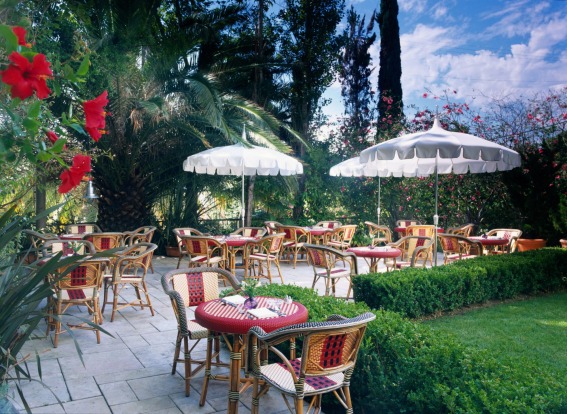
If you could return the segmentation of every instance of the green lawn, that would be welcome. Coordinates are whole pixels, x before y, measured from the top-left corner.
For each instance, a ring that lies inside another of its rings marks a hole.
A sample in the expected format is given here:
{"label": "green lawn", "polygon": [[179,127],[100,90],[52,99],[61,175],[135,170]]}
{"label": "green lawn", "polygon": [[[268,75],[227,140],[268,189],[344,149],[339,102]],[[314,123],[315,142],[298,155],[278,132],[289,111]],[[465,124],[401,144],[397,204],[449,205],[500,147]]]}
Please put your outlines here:
{"label": "green lawn", "polygon": [[442,317],[424,322],[436,331],[453,334],[465,344],[487,350],[495,356],[504,360],[511,360],[528,367],[534,365],[557,372],[558,378],[567,378],[567,292],[501,304],[469,311],[461,314]]}

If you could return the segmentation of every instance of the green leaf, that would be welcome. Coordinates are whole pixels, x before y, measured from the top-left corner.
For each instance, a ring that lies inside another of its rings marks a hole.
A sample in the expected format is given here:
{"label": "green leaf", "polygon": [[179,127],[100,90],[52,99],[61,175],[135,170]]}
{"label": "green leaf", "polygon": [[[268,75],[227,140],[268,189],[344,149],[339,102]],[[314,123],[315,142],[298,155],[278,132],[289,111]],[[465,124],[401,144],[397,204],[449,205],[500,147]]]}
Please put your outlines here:
{"label": "green leaf", "polygon": [[37,133],[41,125],[41,124],[38,120],[26,117],[23,121],[23,126],[30,132]]}
{"label": "green leaf", "polygon": [[37,100],[30,105],[28,111],[28,117],[31,118],[38,118],[40,114],[41,105],[41,101]]}
{"label": "green leaf", "polygon": [[88,55],[87,54],[81,63],[76,73],[79,76],[85,76],[87,73],[89,69],[90,65],[90,56]]}
{"label": "green leaf", "polygon": [[18,44],[17,36],[14,33],[11,27],[4,25],[0,25],[0,37],[3,37],[5,40],[5,44],[6,54],[10,54],[13,51],[17,50]]}
{"label": "green leaf", "polygon": [[57,140],[52,147],[52,151],[56,153],[60,153],[63,149],[66,143],[66,140],[61,138]]}
{"label": "green leaf", "polygon": [[81,125],[74,123],[73,123],[68,126],[70,127],[79,133],[86,135],[87,135],[86,132]]}
{"label": "green leaf", "polygon": [[76,79],[75,73],[70,65],[66,64],[63,68],[63,77],[66,79],[73,81]]}
{"label": "green leaf", "polygon": [[42,162],[46,162],[53,158],[52,154],[51,154],[48,152],[42,151],[37,154],[37,159],[41,161]]}

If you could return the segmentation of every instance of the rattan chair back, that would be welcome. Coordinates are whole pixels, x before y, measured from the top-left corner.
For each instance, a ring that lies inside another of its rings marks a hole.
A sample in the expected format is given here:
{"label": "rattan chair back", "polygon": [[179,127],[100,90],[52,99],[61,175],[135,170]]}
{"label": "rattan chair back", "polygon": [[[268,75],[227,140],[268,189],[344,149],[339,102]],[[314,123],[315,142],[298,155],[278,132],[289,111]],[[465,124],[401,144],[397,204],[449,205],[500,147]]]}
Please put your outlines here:
{"label": "rattan chair back", "polygon": [[243,227],[238,229],[231,233],[229,234],[234,235],[240,235],[246,237],[262,237],[267,233],[267,229],[264,227]]}
{"label": "rattan chair back", "polygon": [[116,232],[102,232],[100,233],[95,233],[85,234],[84,239],[90,241],[94,245],[97,252],[123,247],[125,238],[124,233]]}
{"label": "rattan chair back", "polygon": [[68,234],[79,234],[94,233],[98,233],[102,232],[101,228],[97,225],[92,223],[79,223],[75,224],[70,224],[65,226],[65,232]]}
{"label": "rattan chair back", "polygon": [[316,227],[322,227],[332,229],[342,226],[342,223],[339,221],[334,220],[331,220],[327,221],[321,221],[315,224]]}
{"label": "rattan chair back", "polygon": [[63,256],[80,255],[92,255],[97,252],[93,243],[87,240],[68,240],[56,239],[54,240],[49,240],[44,243],[42,247],[42,255],[45,257],[54,255],[61,252]]}
{"label": "rattan chair back", "polygon": [[365,221],[364,223],[368,228],[369,234],[372,240],[372,246],[378,246],[382,244],[387,244],[392,242],[392,233],[388,226],[383,225],[379,225],[373,222]]}

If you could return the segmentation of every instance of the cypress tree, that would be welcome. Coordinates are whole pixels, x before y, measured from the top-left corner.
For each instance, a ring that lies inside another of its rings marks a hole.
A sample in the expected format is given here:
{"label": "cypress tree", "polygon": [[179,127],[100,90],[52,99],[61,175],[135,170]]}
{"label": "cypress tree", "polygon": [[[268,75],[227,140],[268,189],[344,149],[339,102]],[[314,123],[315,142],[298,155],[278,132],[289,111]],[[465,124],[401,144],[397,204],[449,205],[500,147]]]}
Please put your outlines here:
{"label": "cypress tree", "polygon": [[380,12],[377,17],[377,21],[379,25],[381,41],[380,52],[380,65],[378,81],[378,89],[380,94],[378,106],[379,116],[378,120],[379,130],[388,131],[400,121],[403,116],[403,110],[401,77],[402,73],[401,62],[401,50],[399,34],[399,26],[397,17],[399,12],[397,0],[381,0]]}

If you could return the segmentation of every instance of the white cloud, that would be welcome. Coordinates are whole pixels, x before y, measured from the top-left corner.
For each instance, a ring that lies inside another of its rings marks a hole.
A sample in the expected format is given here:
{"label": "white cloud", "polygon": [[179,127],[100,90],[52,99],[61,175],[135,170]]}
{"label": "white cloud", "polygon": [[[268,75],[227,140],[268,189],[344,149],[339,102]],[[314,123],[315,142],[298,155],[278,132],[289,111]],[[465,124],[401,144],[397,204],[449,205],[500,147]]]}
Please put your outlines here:
{"label": "white cloud", "polygon": [[400,11],[415,13],[419,14],[423,13],[426,9],[427,4],[427,0],[398,0],[398,4]]}

